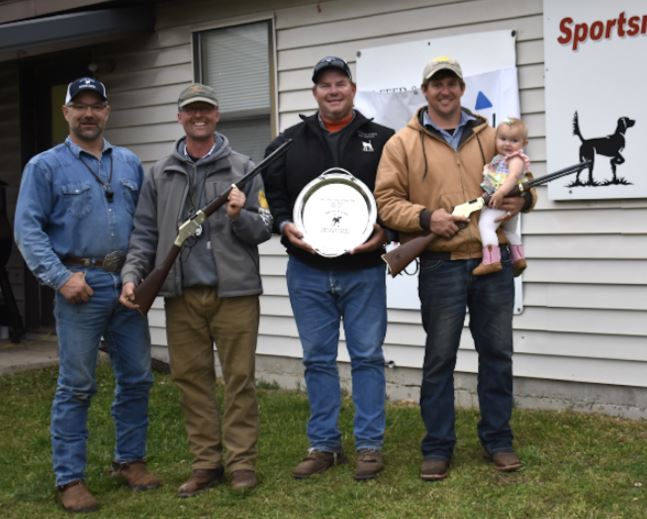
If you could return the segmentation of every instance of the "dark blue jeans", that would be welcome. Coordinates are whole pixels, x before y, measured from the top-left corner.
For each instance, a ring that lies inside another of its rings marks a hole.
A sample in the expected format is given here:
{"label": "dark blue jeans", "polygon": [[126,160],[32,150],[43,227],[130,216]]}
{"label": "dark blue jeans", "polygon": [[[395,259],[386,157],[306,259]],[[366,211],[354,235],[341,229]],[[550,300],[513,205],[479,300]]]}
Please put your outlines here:
{"label": "dark blue jeans", "polygon": [[427,431],[421,446],[423,458],[450,459],[455,445],[454,372],[457,352],[467,309],[469,309],[470,329],[478,356],[478,384],[477,389],[481,416],[478,426],[478,435],[483,446],[489,453],[511,450],[513,437],[509,423],[511,416],[513,396],[512,387],[512,321],[514,297],[514,287],[509,252],[502,248],[503,271],[476,278],[470,274],[481,260],[421,260],[419,280],[419,292],[423,325],[427,335],[420,400],[421,414]]}

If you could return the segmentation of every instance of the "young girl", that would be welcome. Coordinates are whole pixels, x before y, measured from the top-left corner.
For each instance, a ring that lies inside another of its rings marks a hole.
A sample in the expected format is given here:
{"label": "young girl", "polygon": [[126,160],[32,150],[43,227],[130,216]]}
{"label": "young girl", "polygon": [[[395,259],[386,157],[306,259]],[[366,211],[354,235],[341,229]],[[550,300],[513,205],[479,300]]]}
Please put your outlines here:
{"label": "young girl", "polygon": [[[473,270],[472,274],[476,276],[497,272],[502,269],[499,244],[496,231],[501,223],[495,220],[507,214],[500,209],[503,199],[522,178],[529,167],[529,159],[523,152],[523,148],[527,143],[527,128],[524,122],[516,118],[506,118],[496,129],[496,147],[497,155],[492,159],[491,163],[485,166],[483,172],[484,180],[481,186],[485,191],[492,194],[489,204],[480,211],[479,226],[483,248],[483,256],[482,263]],[[503,231],[510,244],[514,277],[519,276],[527,266],[520,236],[516,231],[518,223],[518,214],[503,223]]]}

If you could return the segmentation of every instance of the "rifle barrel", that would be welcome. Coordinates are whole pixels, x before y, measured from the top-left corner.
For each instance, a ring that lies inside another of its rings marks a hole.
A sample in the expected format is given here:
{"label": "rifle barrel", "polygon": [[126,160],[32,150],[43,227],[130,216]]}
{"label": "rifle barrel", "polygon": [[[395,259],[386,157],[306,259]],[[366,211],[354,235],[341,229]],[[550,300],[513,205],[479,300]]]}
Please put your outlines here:
{"label": "rifle barrel", "polygon": [[567,167],[562,169],[534,179],[530,180],[523,185],[525,189],[531,188],[557,179],[563,176],[574,173],[588,167],[591,161],[587,160],[580,163],[573,165]]}
{"label": "rifle barrel", "polygon": [[201,209],[205,216],[205,218],[210,216],[212,214],[219,208],[226,203],[230,192],[234,186],[239,189],[243,187],[244,185],[277,156],[281,154],[292,142],[291,138],[288,139],[260,162],[250,171],[217,197]]}

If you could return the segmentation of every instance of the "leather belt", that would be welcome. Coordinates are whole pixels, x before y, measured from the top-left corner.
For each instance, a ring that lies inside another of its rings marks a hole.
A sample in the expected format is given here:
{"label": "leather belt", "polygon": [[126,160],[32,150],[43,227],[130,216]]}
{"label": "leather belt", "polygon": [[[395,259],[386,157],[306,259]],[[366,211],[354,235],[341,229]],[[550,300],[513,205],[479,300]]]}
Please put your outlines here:
{"label": "leather belt", "polygon": [[[419,256],[423,260],[451,260],[451,252],[445,252],[425,251]],[[499,245],[502,253],[507,250],[508,246],[506,245]]]}
{"label": "leather belt", "polygon": [[419,256],[423,260],[451,260],[451,252],[441,252],[425,251]]}
{"label": "leather belt", "polygon": [[64,265],[74,265],[88,267],[88,268],[95,267],[101,268],[108,272],[119,272],[121,269],[125,260],[126,255],[124,251],[114,251],[107,254],[102,258],[93,258],[85,257],[67,256],[61,259]]}

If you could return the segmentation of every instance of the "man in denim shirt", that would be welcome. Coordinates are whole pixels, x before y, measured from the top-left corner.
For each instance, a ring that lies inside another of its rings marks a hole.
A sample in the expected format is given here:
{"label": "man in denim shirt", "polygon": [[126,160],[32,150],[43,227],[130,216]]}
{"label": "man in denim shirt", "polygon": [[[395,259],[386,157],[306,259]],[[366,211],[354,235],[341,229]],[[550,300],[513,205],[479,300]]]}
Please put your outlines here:
{"label": "man in denim shirt", "polygon": [[80,78],[69,84],[63,110],[70,132],[65,142],[32,158],[24,169],[15,217],[15,238],[27,265],[40,281],[56,290],[54,311],[59,347],[59,375],[51,415],[52,451],[58,498],[65,509],[71,511],[88,511],[97,508],[97,502],[83,482],[86,461],[87,417],[90,401],[96,390],[95,366],[101,337],[107,344],[116,380],[116,387],[112,413],[116,426],[116,445],[112,473],[134,489],[141,490],[158,487],[161,482],[147,470],[144,462],[149,390],[153,380],[150,365],[150,341],[147,321],[142,315],[119,304],[118,298],[121,288],[120,271],[132,226],[132,219],[143,176],[142,166],[138,158],[127,149],[110,145],[102,136],[110,113],[105,86],[94,78]]}

